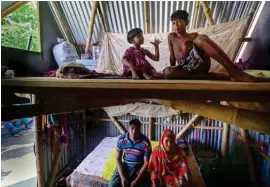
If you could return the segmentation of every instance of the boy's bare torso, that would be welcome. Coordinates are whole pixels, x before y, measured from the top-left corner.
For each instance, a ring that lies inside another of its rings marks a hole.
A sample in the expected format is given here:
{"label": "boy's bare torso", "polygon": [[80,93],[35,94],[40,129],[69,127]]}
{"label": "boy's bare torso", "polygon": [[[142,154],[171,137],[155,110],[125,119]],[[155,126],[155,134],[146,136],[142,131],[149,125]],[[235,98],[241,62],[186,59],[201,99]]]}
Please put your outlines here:
{"label": "boy's bare torso", "polygon": [[[176,60],[176,64],[177,66],[177,62],[181,59],[184,59],[189,56],[190,51],[193,49],[193,46],[195,38],[200,35],[197,33],[187,33],[186,35],[182,36],[176,33],[170,33],[168,37],[169,41],[171,45],[171,51],[172,49],[171,55],[173,55],[175,59]],[[204,59],[203,58],[203,62],[200,66],[196,71],[197,72],[208,72],[210,68],[210,64],[211,62],[209,57],[208,57]]]}

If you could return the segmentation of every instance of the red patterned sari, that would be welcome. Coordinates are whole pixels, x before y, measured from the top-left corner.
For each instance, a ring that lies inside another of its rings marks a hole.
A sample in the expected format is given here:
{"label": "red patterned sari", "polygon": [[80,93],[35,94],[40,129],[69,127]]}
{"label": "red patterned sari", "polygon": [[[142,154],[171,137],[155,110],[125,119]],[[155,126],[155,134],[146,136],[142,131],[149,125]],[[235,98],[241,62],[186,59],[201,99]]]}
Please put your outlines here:
{"label": "red patterned sari", "polygon": [[163,133],[158,145],[153,151],[150,160],[148,169],[151,174],[151,180],[159,180],[159,183],[169,187],[178,187],[187,184],[188,176],[188,168],[186,158],[184,152],[180,147],[176,145],[176,147],[173,153],[169,153],[169,152],[165,150],[163,143],[164,138],[175,134],[171,131],[172,130],[166,129]]}

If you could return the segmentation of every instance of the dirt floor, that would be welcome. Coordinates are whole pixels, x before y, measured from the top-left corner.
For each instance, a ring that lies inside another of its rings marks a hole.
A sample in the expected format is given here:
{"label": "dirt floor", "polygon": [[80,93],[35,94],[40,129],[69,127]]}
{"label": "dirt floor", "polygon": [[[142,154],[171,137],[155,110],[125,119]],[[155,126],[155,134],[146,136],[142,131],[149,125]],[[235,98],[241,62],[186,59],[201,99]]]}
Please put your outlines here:
{"label": "dirt floor", "polygon": [[35,157],[33,149],[34,141],[34,130],[32,125],[30,129],[21,131],[23,137],[14,137],[9,134],[7,128],[1,128],[1,139],[4,141],[1,141],[1,186],[6,187],[4,186],[13,187],[37,187],[36,168]]}

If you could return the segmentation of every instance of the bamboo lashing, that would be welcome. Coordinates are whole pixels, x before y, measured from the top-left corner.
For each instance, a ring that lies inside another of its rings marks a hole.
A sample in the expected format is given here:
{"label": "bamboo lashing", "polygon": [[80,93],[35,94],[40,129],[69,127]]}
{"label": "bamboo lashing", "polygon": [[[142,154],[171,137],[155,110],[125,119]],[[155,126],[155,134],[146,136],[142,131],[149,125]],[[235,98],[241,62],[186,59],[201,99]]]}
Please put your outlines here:
{"label": "bamboo lashing", "polygon": [[95,19],[98,5],[98,1],[92,1],[90,21],[89,22],[88,36],[85,49],[85,54],[87,54],[89,50],[89,46],[91,42],[91,39],[93,34]]}
{"label": "bamboo lashing", "polygon": [[206,18],[210,24],[210,25],[214,25],[214,21],[212,17],[211,11],[206,1],[201,1],[203,8]]}
{"label": "bamboo lashing", "polygon": [[199,120],[200,116],[196,114],[192,117],[192,118],[185,126],[176,136],[176,139],[180,138],[195,122]]}
{"label": "bamboo lashing", "polygon": [[200,1],[196,1],[196,3],[194,13],[193,24],[192,28],[193,27],[194,30],[196,27],[197,20],[199,8],[200,6]]}
{"label": "bamboo lashing", "polygon": [[5,10],[1,12],[1,19],[2,19],[8,15],[9,14],[18,9],[29,2],[30,1],[21,1],[19,2],[18,2],[12,5],[8,8]]}
{"label": "bamboo lashing", "polygon": [[228,143],[229,129],[229,125],[227,123],[223,123],[223,127],[222,138],[221,155],[223,156],[227,156],[226,155],[228,148]]}
{"label": "bamboo lashing", "polygon": [[246,157],[248,164],[250,177],[251,181],[255,184],[257,184],[256,178],[255,169],[253,162],[254,162],[253,159],[249,146],[248,140],[247,133],[244,129],[240,128],[240,134],[241,134],[244,146],[243,145],[244,149],[245,157]]}
{"label": "bamboo lashing", "polygon": [[145,33],[147,34],[149,31],[149,19],[148,12],[149,6],[149,2],[145,0],[144,3],[144,14],[145,28]]}
{"label": "bamboo lashing", "polygon": [[201,116],[207,117],[213,119],[219,120],[229,124],[233,124],[238,127],[245,129],[252,130],[263,133],[270,134],[270,130],[269,126],[270,122],[270,118],[269,114],[265,113],[255,112],[236,108],[228,106],[224,106],[217,104],[207,103],[203,102],[199,102],[179,100],[158,100],[154,99],[150,101],[158,103],[163,104],[177,110],[197,114]]}
{"label": "bamboo lashing", "polygon": [[117,119],[116,117],[110,117],[111,120],[115,125],[121,133],[122,134],[128,132],[126,130],[122,125]]}

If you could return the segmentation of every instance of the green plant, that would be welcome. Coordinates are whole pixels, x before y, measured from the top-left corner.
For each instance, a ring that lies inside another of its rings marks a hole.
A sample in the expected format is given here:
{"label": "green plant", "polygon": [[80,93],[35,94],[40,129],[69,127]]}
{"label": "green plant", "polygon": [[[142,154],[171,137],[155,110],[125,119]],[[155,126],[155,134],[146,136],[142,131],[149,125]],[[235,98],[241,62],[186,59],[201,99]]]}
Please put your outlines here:
{"label": "green plant", "polygon": [[20,8],[11,13],[1,20],[1,45],[3,46],[20,49],[26,50],[28,42],[30,36],[32,36],[32,40],[30,48],[30,51],[40,52],[39,27],[38,13],[37,6],[37,2],[29,2]]}

